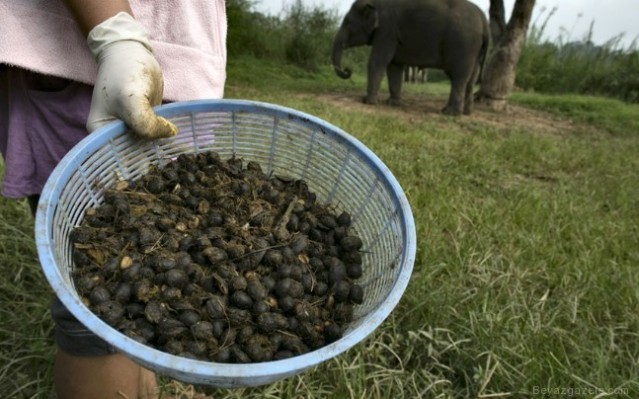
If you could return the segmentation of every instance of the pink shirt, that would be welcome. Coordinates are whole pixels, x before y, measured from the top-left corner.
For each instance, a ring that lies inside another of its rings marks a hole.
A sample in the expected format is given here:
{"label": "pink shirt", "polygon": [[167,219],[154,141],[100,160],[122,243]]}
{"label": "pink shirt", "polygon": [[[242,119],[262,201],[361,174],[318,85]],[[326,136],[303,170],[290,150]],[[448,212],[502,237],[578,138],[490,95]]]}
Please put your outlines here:
{"label": "pink shirt", "polygon": [[[226,38],[227,26],[224,0],[129,0],[136,19],[146,27],[150,34],[152,48],[164,74],[165,84],[164,94],[165,100],[176,101],[209,98],[222,98],[226,73]],[[92,85],[96,75],[96,63],[87,46],[86,39],[77,26],[62,0],[0,0],[0,62],[43,74],[66,78]]]}
{"label": "pink shirt", "polygon": [[[0,149],[4,162],[2,195],[12,198],[20,198],[40,192],[52,170],[67,152],[87,134],[86,124],[97,67],[84,37],[61,0],[0,0]],[[164,74],[164,101],[176,101],[223,97],[226,74],[226,33],[227,27],[224,0],[130,0],[134,15],[149,31],[152,48]],[[46,87],[51,83],[62,88],[52,90]],[[74,82],[66,82],[57,78],[69,79]],[[44,75],[56,77],[53,81]]]}

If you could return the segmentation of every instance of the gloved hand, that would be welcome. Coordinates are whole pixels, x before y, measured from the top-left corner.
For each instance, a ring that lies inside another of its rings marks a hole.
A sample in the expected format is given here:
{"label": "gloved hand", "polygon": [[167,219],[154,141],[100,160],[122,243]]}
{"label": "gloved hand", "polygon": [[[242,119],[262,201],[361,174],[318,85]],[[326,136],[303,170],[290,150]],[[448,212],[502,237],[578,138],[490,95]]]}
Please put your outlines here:
{"label": "gloved hand", "polygon": [[156,115],[151,107],[161,104],[163,92],[163,76],[160,67],[151,50],[147,31],[129,14],[121,12],[96,26],[90,31],[87,40],[90,48],[98,64],[97,78],[93,93],[87,128],[91,132],[103,125],[117,119],[123,120],[136,134],[145,138],[152,139],[174,136],[177,132],[177,127],[166,119]]}

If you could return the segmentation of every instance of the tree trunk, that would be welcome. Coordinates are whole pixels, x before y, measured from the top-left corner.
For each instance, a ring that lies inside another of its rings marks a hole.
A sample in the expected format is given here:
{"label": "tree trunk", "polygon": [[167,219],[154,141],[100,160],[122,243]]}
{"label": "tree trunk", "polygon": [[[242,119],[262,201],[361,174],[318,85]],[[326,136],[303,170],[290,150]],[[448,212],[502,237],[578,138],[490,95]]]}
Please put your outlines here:
{"label": "tree trunk", "polygon": [[497,44],[500,40],[502,35],[506,28],[505,10],[503,0],[501,1],[491,1],[489,11],[489,19],[492,43]]}
{"label": "tree trunk", "polygon": [[[482,76],[481,87],[477,95],[477,101],[487,105],[496,110],[503,110],[506,106],[507,99],[514,86],[517,66],[530,21],[535,0],[516,0],[511,17],[498,42],[495,43],[495,47]],[[500,8],[493,3],[501,3],[500,5],[503,9],[503,0],[491,0],[491,10]]]}

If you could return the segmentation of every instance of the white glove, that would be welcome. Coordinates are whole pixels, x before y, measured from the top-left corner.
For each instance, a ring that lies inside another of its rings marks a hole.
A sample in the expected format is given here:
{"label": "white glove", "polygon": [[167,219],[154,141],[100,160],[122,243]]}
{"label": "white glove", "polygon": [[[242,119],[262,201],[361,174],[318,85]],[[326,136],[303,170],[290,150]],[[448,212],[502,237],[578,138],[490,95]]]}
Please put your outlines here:
{"label": "white glove", "polygon": [[95,26],[89,33],[87,41],[98,65],[98,71],[87,124],[87,128],[90,133],[103,125],[120,118],[138,135],[145,138],[152,139],[174,136],[177,132],[177,127],[166,119],[156,115],[151,107],[161,104],[163,92],[163,76],[159,64],[153,56],[146,29],[127,13],[122,12]]}

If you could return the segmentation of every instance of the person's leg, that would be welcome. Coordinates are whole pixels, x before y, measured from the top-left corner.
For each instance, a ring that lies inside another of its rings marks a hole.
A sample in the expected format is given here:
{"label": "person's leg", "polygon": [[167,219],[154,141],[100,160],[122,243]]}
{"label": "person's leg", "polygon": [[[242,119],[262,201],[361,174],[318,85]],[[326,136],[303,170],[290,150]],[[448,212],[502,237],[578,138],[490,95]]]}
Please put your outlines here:
{"label": "person's leg", "polygon": [[99,356],[84,357],[70,355],[59,348],[56,357],[54,371],[54,381],[56,393],[59,399],[101,399],[113,398],[124,399],[145,398],[158,398],[158,389],[154,373],[141,367],[125,356],[120,354],[114,354]]}

